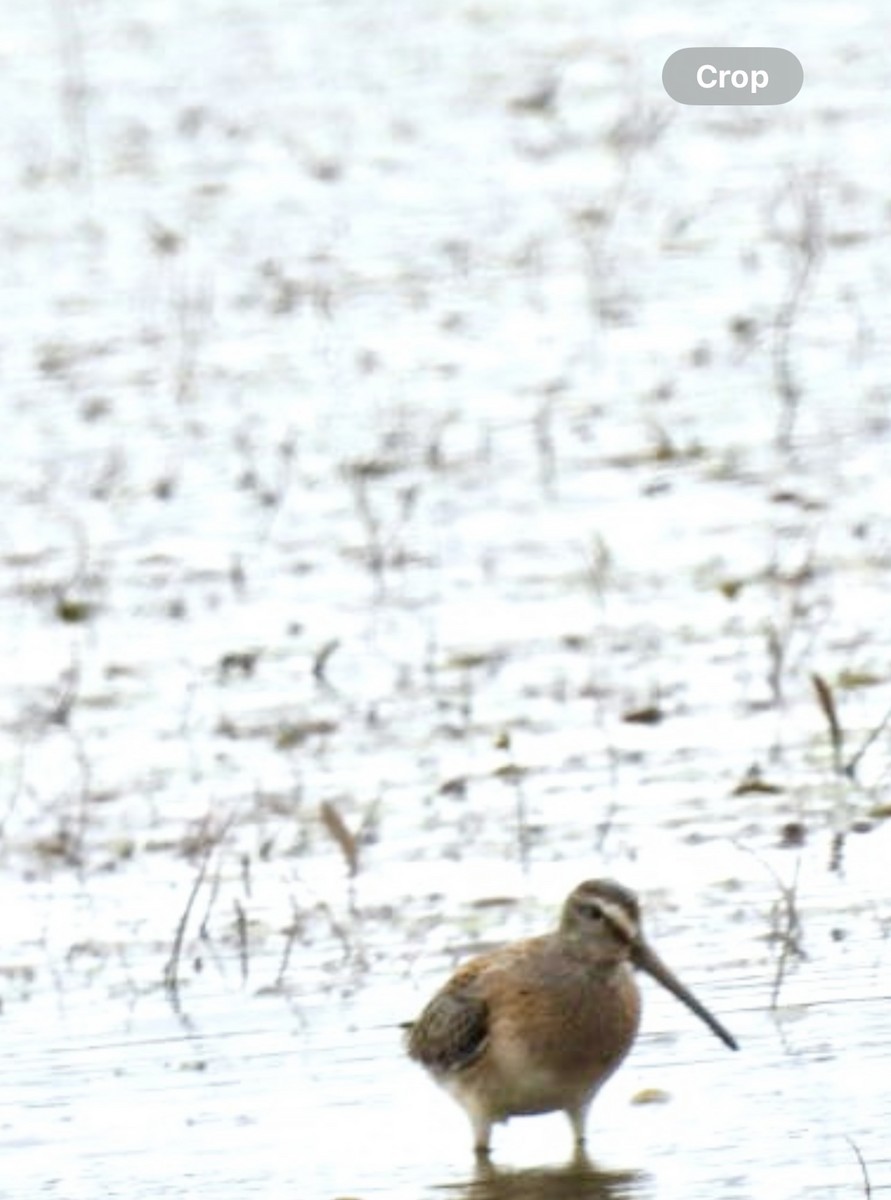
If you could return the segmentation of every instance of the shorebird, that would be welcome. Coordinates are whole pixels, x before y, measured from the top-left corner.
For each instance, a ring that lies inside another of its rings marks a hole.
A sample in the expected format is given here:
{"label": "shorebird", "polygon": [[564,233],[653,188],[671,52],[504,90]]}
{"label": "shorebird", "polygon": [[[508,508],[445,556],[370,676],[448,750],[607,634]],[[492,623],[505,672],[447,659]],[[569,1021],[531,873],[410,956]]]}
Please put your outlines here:
{"label": "shorebird", "polygon": [[492,1126],[516,1116],[564,1111],[570,1121],[577,1147],[584,1145],[586,1116],[595,1095],[628,1054],[638,1030],[641,1002],[633,968],[643,969],[694,1012],[732,1050],[738,1049],[735,1039],[669,970],[642,935],[638,898],[629,890],[611,880],[583,881],[566,899],[556,931],[511,944],[467,961],[436,994],[407,1031],[407,1051],[463,1106],[471,1123],[477,1156],[488,1156]]}

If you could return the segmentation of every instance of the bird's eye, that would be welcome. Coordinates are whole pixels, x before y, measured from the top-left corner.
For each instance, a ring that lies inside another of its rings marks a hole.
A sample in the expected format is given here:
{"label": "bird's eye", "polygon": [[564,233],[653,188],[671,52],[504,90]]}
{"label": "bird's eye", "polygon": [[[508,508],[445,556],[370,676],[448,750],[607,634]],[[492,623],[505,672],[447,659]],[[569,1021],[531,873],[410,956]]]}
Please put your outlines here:
{"label": "bird's eye", "polygon": [[599,904],[593,903],[585,903],[580,906],[580,913],[587,919],[593,921],[603,920],[603,911]]}

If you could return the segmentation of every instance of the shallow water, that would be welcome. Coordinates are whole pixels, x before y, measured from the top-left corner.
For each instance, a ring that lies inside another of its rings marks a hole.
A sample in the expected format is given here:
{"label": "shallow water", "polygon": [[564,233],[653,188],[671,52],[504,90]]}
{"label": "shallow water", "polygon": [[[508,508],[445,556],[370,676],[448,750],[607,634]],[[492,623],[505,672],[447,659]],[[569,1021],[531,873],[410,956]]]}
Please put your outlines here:
{"label": "shallow water", "polygon": [[[0,549],[0,778],[3,1189],[16,1196],[571,1197],[847,1197],[888,1192],[888,782],[889,400],[887,197],[875,153],[885,133],[883,23],[867,9],[774,9],[755,40],[793,49],[806,68],[803,93],[783,110],[677,109],[660,90],[661,64],[678,46],[728,43],[710,5],[418,4],[401,20],[357,0],[280,13],[260,3],[111,6],[66,0],[9,13],[0,42],[5,256]],[[516,1121],[497,1131],[491,1170],[474,1170],[463,1116],[402,1054],[400,1029],[459,960],[481,948],[548,928],[566,891],[600,873],[637,888],[655,947],[742,1043],[732,1056],[688,1013],[646,981],[643,1034],[591,1111],[589,1164],[574,1164],[561,1117]]]}

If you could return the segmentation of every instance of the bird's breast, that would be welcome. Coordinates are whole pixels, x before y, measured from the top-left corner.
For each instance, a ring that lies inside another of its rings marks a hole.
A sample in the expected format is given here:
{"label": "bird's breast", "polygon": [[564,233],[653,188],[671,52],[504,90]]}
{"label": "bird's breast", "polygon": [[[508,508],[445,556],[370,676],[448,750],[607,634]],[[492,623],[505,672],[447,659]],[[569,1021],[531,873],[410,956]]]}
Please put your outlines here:
{"label": "bird's breast", "polygon": [[489,1069],[506,1085],[512,1111],[541,1111],[562,1106],[567,1094],[590,1094],[615,1070],[630,1049],[639,1026],[640,996],[631,968],[624,963],[605,966],[560,957],[556,962],[545,955],[535,971],[502,980],[497,1002],[490,1006]]}

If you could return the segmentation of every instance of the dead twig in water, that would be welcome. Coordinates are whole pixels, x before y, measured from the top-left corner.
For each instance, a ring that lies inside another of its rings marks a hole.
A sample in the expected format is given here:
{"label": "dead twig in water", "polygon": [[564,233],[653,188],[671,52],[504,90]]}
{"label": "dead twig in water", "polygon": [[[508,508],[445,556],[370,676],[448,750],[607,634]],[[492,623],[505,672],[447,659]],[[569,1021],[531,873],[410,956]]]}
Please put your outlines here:
{"label": "dead twig in water", "polygon": [[[869,732],[856,752],[846,762],[844,758],[844,733],[834,695],[828,683],[815,672],[811,677],[817,697],[819,706],[825,717],[829,728],[835,776],[850,782],[862,790],[863,786],[857,778],[857,769],[864,756],[891,721],[891,708],[886,712],[876,726]],[[848,807],[845,811],[845,822],[836,822],[843,827],[836,829],[832,840],[829,867],[830,871],[838,873],[842,871],[846,838],[856,816]]]}
{"label": "dead twig in water", "polygon": [[[198,868],[183,910],[176,928],[170,954],[164,968],[163,975],[164,987],[172,1006],[177,1013],[181,1013],[180,992],[180,964],[186,932],[198,895],[205,881],[213,853],[219,846],[232,821],[231,817],[214,834],[210,829],[210,818],[204,822],[200,838],[201,852],[198,864]],[[208,913],[206,912],[202,924],[203,933]]]}
{"label": "dead twig in water", "polygon": [[845,1139],[852,1149],[856,1157],[860,1167],[863,1180],[863,1193],[867,1200],[872,1196],[872,1188],[867,1167],[861,1151],[855,1142],[845,1134]]}
{"label": "dead twig in water", "polygon": [[341,644],[340,639],[335,638],[328,641],[318,650],[314,657],[312,667],[312,675],[316,682],[330,691],[336,691],[327,676],[327,668],[330,660]]}
{"label": "dead twig in water", "polygon": [[285,940],[277,974],[270,990],[277,993],[285,990],[285,980],[294,946],[304,931],[304,927],[296,900],[292,896],[291,901],[292,917],[290,923],[284,930]]}
{"label": "dead twig in water", "polygon": [[872,746],[891,721],[891,708],[889,708],[876,726],[870,732],[859,749],[844,767],[844,773],[852,779],[856,779],[856,770],[865,754]]}
{"label": "dead twig in water", "polygon": [[235,899],[234,903],[236,931],[237,935],[242,983],[247,984],[249,972],[249,952],[248,921],[245,909],[239,900]]}
{"label": "dead twig in water", "polygon": [[200,859],[198,870],[175,932],[170,955],[164,967],[163,979],[165,990],[175,1010],[180,1012],[179,987],[179,966],[186,929],[197,897],[206,875],[212,849],[209,845]]}
{"label": "dead twig in water", "polygon": [[320,817],[327,832],[339,848],[344,858],[350,878],[355,877],[359,869],[359,856],[360,846],[358,837],[350,830],[336,806],[332,802],[326,801],[320,805]]}
{"label": "dead twig in water", "polygon": [[797,892],[801,861],[799,857],[796,861],[792,884],[784,883],[772,866],[752,849],[733,840],[737,848],[749,854],[768,872],[775,882],[781,897],[771,908],[771,928],[770,940],[781,943],[771,990],[770,1011],[775,1011],[778,1006],[780,992],[791,960],[795,958],[801,961],[807,957],[803,947],[803,931],[797,900]]}
{"label": "dead twig in water", "polygon": [[821,710],[826,718],[830,733],[834,767],[837,774],[843,773],[844,767],[842,759],[843,753],[844,735],[831,689],[821,675],[812,672],[811,679]]}
{"label": "dead twig in water", "polygon": [[775,873],[771,870],[780,892],[780,899],[774,906],[772,914],[774,925],[773,935],[780,943],[780,951],[771,993],[771,1009],[775,1010],[778,1005],[780,991],[785,978],[789,962],[794,957],[800,960],[805,958],[802,942],[802,930],[800,916],[797,905],[797,891],[800,863],[800,858],[796,862],[793,881],[791,885],[784,884]]}
{"label": "dead twig in water", "polygon": [[319,909],[327,918],[331,932],[342,947],[345,963],[350,965],[356,973],[361,974],[367,970],[368,966],[366,953],[354,933],[356,915],[354,906],[351,899],[350,915],[353,919],[353,925],[349,928],[338,920],[330,906],[324,902],[319,905]]}
{"label": "dead twig in water", "polygon": [[808,658],[821,626],[829,619],[828,604],[811,588],[820,573],[817,542],[819,531],[814,530],[798,564],[785,568],[775,559],[768,568],[767,577],[783,610],[774,618],[770,618],[764,626],[768,661],[767,680],[773,706],[781,711],[786,704],[785,681],[789,675],[797,675]]}

